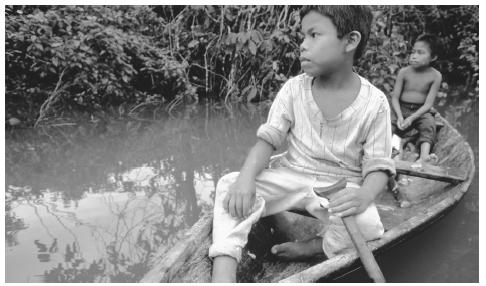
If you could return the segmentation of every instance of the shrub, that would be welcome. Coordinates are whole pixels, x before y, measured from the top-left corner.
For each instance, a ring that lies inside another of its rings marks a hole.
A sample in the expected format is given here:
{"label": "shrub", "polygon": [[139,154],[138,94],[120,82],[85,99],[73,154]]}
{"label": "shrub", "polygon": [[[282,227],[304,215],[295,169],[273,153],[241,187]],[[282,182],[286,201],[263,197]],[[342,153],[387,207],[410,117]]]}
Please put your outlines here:
{"label": "shrub", "polygon": [[296,74],[299,70],[298,49],[300,41],[298,12],[295,7],[273,6],[186,6],[183,10],[175,11],[173,7],[163,6],[158,9],[159,13],[165,16],[169,23],[164,31],[167,41],[172,43],[173,52],[179,54],[182,59],[190,63],[188,71],[193,84],[199,86],[200,93],[212,99],[230,101],[245,101],[260,100],[272,95],[290,75]]}
{"label": "shrub", "polygon": [[[150,35],[165,22],[147,7],[130,6],[118,7],[86,6],[64,6],[52,8],[46,11],[36,10],[31,14],[24,15],[20,12],[6,16],[6,93],[7,116],[17,116],[23,119],[32,119],[33,114],[42,116],[54,107],[92,111],[123,103],[136,104],[147,102],[166,102],[195,94],[185,74],[187,63],[177,61],[166,48],[158,47]],[[44,102],[44,109],[39,109]]]}

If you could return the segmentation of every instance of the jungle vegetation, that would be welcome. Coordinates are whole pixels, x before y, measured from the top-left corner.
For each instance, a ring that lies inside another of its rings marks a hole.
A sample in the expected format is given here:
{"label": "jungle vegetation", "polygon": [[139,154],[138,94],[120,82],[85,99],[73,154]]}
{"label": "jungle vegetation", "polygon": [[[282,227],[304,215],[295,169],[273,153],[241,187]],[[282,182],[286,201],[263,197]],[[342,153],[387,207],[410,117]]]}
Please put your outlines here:
{"label": "jungle vegetation", "polygon": [[[157,118],[159,111],[172,111],[175,107],[208,102],[212,106],[230,105],[237,102],[270,102],[284,81],[300,72],[298,47],[303,38],[300,32],[299,6],[6,6],[5,58],[6,62],[6,121],[11,125],[35,126],[63,117],[82,114],[87,119],[112,111],[121,116]],[[479,51],[479,6],[373,6],[375,20],[366,52],[356,65],[357,71],[389,95],[398,69],[407,64],[410,47],[416,37],[425,32],[437,34],[441,39],[443,46],[439,59],[435,64],[445,77],[439,97],[446,97],[450,85],[466,90],[460,96],[478,99]]]}

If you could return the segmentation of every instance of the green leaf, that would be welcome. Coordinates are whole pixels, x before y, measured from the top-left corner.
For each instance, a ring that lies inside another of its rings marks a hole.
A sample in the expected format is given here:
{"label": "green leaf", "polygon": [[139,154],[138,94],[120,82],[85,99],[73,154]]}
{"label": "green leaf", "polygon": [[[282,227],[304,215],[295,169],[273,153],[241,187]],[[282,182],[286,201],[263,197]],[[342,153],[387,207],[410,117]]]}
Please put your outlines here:
{"label": "green leaf", "polygon": [[260,31],[256,30],[252,30],[250,33],[250,38],[256,42],[260,42],[264,40],[264,39]]}
{"label": "green leaf", "polygon": [[240,43],[245,44],[249,39],[250,38],[248,33],[246,32],[241,32],[237,34],[237,39]]}
{"label": "green leaf", "polygon": [[250,52],[252,55],[256,55],[257,53],[257,46],[254,41],[250,40],[249,43],[248,47],[250,51]]}
{"label": "green leaf", "polygon": [[44,50],[42,44],[38,43],[34,43],[34,45],[38,50],[43,51]]}
{"label": "green leaf", "polygon": [[192,48],[196,47],[199,43],[199,41],[197,40],[192,40],[192,41],[188,43],[188,47],[191,48]]}
{"label": "green leaf", "polygon": [[59,47],[63,45],[63,43],[61,42],[55,42],[53,43],[52,43],[49,45],[53,48]]}

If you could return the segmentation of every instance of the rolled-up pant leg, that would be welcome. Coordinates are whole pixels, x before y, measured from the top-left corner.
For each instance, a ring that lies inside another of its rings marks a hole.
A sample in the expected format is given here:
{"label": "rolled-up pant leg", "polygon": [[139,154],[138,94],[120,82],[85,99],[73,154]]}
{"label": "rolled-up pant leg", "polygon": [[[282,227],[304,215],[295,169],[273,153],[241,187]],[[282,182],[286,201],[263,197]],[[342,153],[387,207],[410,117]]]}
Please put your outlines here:
{"label": "rolled-up pant leg", "polygon": [[418,145],[420,145],[424,142],[428,142],[431,146],[432,147],[433,146],[436,134],[436,130],[435,119],[433,115],[429,112],[428,112],[424,114],[414,122],[414,126],[419,132],[419,137],[417,141]]}
{"label": "rolled-up pant leg", "polygon": [[209,256],[214,257],[222,255],[227,255],[233,257],[240,262],[243,247],[246,245],[249,232],[252,225],[258,221],[261,217],[296,208],[305,208],[304,204],[305,198],[309,193],[313,180],[313,176],[301,174],[286,168],[265,169],[256,179],[256,199],[250,215],[248,217],[241,219],[231,216],[224,208],[222,203],[229,190],[230,185],[238,178],[238,172],[228,174],[221,178],[217,185],[214,209],[213,228],[213,243],[209,250]]}

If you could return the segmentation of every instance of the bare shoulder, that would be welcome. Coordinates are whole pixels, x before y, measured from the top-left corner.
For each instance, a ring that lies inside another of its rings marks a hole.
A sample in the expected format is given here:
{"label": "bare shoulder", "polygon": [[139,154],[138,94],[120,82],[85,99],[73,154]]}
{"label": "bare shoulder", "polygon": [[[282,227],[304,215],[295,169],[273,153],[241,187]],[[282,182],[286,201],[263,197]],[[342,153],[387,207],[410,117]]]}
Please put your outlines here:
{"label": "bare shoulder", "polygon": [[436,80],[440,80],[442,79],[442,75],[441,72],[436,69],[432,67],[431,68],[431,72]]}
{"label": "bare shoulder", "polygon": [[409,65],[407,66],[406,66],[400,69],[400,73],[401,72],[405,73],[413,71],[413,68]]}
{"label": "bare shoulder", "polygon": [[414,73],[414,72],[411,66],[407,66],[402,68],[401,68],[398,73],[398,76],[405,77],[413,73]]}
{"label": "bare shoulder", "polygon": [[411,67],[409,66],[404,66],[406,67],[402,67],[399,71],[398,74],[406,74],[410,72],[411,72]]}

